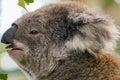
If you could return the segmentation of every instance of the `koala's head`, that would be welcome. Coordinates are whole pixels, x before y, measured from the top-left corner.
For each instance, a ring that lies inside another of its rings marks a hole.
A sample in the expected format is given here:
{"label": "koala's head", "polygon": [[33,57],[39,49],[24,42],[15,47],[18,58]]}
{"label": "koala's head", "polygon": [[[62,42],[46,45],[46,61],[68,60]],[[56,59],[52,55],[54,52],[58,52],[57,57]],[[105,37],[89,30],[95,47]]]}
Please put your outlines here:
{"label": "koala's head", "polygon": [[67,53],[72,50],[78,50],[81,52],[87,51],[93,55],[96,55],[102,52],[106,53],[110,51],[113,51],[115,46],[116,41],[118,38],[118,32],[113,22],[107,17],[99,15],[99,14],[92,11],[82,4],[78,3],[74,3],[70,2],[72,3],[57,3],[48,5],[33,12],[28,13],[14,22],[9,30],[5,32],[5,33],[2,39],[2,42],[7,44],[11,44],[12,45],[8,46],[13,48],[9,53],[9,54],[18,64],[24,70],[32,75],[32,73],[36,74],[47,71],[54,63],[57,63],[55,61],[59,59],[65,58],[69,55],[71,54]]}

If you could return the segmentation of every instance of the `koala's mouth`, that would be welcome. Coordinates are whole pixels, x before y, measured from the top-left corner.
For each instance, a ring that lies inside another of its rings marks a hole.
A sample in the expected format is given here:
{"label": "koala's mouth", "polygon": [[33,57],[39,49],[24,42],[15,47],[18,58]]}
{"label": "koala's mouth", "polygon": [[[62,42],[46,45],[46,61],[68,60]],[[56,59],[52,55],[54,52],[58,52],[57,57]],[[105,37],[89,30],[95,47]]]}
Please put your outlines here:
{"label": "koala's mouth", "polygon": [[23,49],[15,47],[14,48],[14,44],[11,44],[7,46],[6,49],[13,48],[10,50],[18,50],[23,51]]}
{"label": "koala's mouth", "polygon": [[27,50],[25,45],[22,43],[16,40],[14,40],[12,44],[9,45],[5,48],[13,48],[9,51],[7,52],[11,55],[15,55],[24,54],[26,51]]}
{"label": "koala's mouth", "polygon": [[11,46],[7,46],[7,48],[13,48],[9,51],[7,52],[11,55],[17,55],[25,53],[24,52],[24,50],[20,48],[15,47],[11,47],[14,45],[9,45]]}
{"label": "koala's mouth", "polygon": [[7,46],[6,49],[13,48],[10,50],[19,50],[23,51],[23,49],[15,47],[14,48],[14,44],[11,44]]}

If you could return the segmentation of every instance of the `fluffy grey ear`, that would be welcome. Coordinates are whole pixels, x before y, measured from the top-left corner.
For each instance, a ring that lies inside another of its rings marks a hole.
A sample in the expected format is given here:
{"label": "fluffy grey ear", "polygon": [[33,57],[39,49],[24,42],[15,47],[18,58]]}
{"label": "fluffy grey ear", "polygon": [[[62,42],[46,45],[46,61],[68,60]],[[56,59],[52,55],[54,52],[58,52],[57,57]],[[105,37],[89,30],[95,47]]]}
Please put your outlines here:
{"label": "fluffy grey ear", "polygon": [[114,50],[116,43],[116,41],[119,37],[119,33],[114,23],[110,18],[105,16],[101,16],[100,14],[96,14],[96,13],[92,11],[92,12],[88,10],[81,12],[76,12],[75,14],[75,11],[69,13],[68,17],[69,21],[70,19],[72,23],[71,30],[74,26],[78,32],[77,34],[74,34],[72,39],[66,42],[66,46],[71,49],[80,49],[82,51],[86,50],[86,49],[93,52],[94,51],[98,50],[100,51],[109,52]]}

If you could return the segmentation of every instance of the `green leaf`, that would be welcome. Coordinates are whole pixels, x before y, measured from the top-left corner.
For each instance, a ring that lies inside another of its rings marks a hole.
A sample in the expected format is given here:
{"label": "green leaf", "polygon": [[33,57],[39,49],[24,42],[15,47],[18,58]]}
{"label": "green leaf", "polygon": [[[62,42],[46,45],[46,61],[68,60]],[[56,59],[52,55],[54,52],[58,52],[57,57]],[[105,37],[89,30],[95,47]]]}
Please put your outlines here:
{"label": "green leaf", "polygon": [[34,2],[34,0],[18,0],[18,5],[25,9],[27,12],[26,4],[29,5],[29,4]]}
{"label": "green leaf", "polygon": [[7,78],[7,74],[0,74],[0,80],[7,80],[8,76]]}
{"label": "green leaf", "polygon": [[25,4],[25,1],[23,0],[18,0],[18,5],[22,7],[27,11]]}
{"label": "green leaf", "polygon": [[13,48],[7,48],[6,50],[6,46],[8,46],[8,45],[1,43],[0,44],[0,53],[7,52],[5,51],[9,51]]}
{"label": "green leaf", "polygon": [[34,2],[34,0],[24,0],[27,5],[29,5],[29,4]]}
{"label": "green leaf", "polygon": [[118,42],[117,40],[117,45],[116,52],[120,54],[120,39]]}

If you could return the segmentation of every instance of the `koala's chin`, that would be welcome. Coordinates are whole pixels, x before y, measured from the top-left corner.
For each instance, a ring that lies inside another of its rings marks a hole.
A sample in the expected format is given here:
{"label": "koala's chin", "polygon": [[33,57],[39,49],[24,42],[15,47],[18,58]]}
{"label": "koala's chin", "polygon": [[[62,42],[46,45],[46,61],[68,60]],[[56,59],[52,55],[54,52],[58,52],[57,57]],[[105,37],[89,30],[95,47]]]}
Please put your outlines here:
{"label": "koala's chin", "polygon": [[12,46],[12,50],[8,52],[11,57],[17,62],[19,63],[19,62],[23,60],[21,59],[23,59],[25,55],[29,55],[30,53],[29,54],[29,49],[26,45],[22,43],[17,40],[13,40]]}
{"label": "koala's chin", "polygon": [[48,5],[37,10],[26,14],[20,18],[15,21],[12,25],[12,27],[5,32],[2,38],[1,42],[6,44],[10,44],[9,48],[10,47],[13,48],[9,53],[9,54],[15,61],[25,73],[29,78],[31,80],[120,80],[120,60],[119,56],[115,53],[116,43],[116,42],[119,38],[119,32],[117,28],[112,19],[111,19],[103,14],[103,15],[93,11],[83,4],[75,2],[67,2],[63,3],[59,2],[61,3],[56,3]]}

